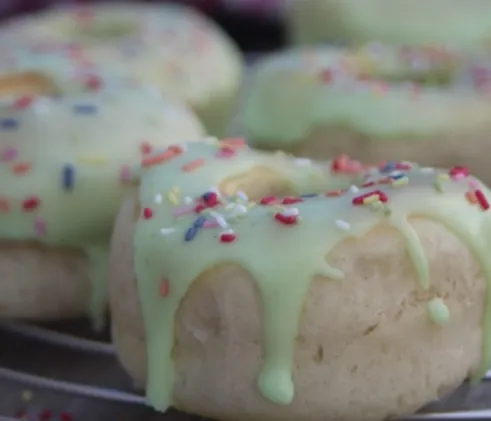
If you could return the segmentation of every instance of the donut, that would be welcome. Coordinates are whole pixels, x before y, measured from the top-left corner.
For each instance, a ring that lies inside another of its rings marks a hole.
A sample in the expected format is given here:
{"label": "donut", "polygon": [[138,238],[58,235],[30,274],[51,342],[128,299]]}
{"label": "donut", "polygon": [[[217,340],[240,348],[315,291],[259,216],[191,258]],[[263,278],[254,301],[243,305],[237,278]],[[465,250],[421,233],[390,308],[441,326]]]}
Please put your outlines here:
{"label": "donut", "polygon": [[291,0],[285,14],[290,42],[299,45],[307,45],[341,41],[353,43],[360,43],[376,41],[402,45],[424,45],[437,44],[464,50],[488,49],[491,45],[491,24],[488,18],[491,12],[491,3],[479,0],[471,0],[464,3],[458,0],[431,0],[427,2],[379,0],[357,0],[346,2],[334,0]]}
{"label": "donut", "polygon": [[486,154],[490,147],[491,123],[488,116],[491,112],[491,72],[480,56],[470,64],[460,55],[444,49],[426,48],[396,48],[373,44],[355,49],[331,48],[293,49],[260,61],[253,72],[250,88],[241,106],[240,119],[243,130],[253,146],[260,149],[280,149],[296,155],[320,159],[335,156],[343,153],[367,163],[409,160],[423,165],[448,168],[458,164],[472,168],[475,175],[486,183],[491,183]]}
{"label": "donut", "polygon": [[[232,138],[219,141],[214,137],[199,142],[171,147],[142,161],[139,170],[135,168],[135,175],[139,180],[143,174],[145,179],[140,186],[141,191],[145,190],[150,177],[154,178],[159,191],[155,197],[155,204],[146,208],[134,207],[138,215],[143,212],[149,219],[157,211],[162,222],[162,234],[172,233],[175,219],[190,214],[211,212],[217,219],[217,223],[223,225],[225,230],[227,224],[219,215],[213,212],[213,207],[219,204],[220,195],[235,195],[237,203],[229,205],[239,217],[248,210],[241,202],[271,196],[299,195],[308,186],[314,191],[324,191],[330,188],[340,188],[352,181],[361,180],[359,173],[365,170],[362,164],[351,160],[345,156],[332,161],[320,164],[304,158],[295,158],[282,153],[272,153],[253,150],[241,138]],[[123,249],[121,245],[127,242],[116,239],[120,236],[117,222],[116,231],[113,237],[111,249],[110,274],[115,278],[109,293],[115,296],[111,300],[112,312],[113,341],[123,343],[120,356],[123,365],[141,385],[142,356],[127,355],[126,340],[131,341],[134,334],[139,334],[139,324],[129,336],[126,328],[131,327],[121,311],[127,299],[120,296],[119,268],[125,268],[120,263],[121,253],[132,260],[127,254],[132,248]],[[135,314],[134,320],[141,322],[141,316]],[[193,202],[197,195],[201,197],[199,203]],[[144,352],[142,347],[136,351],[140,354]],[[131,227],[134,221],[127,221]],[[124,291],[130,286],[126,285]]]}
{"label": "donut", "polygon": [[[253,198],[258,191],[254,182],[244,190],[250,198],[235,194],[212,195],[207,188],[188,202],[195,210],[172,220],[169,205],[160,198],[172,181],[163,166],[142,171],[138,193],[128,195],[116,220],[111,246],[109,281],[114,340],[121,361],[140,385],[145,384],[148,403],[161,412],[172,406],[190,413],[221,420],[377,421],[410,413],[460,384],[470,372],[478,381],[491,362],[490,313],[491,264],[487,255],[491,236],[490,191],[464,167],[441,170],[405,162],[393,162],[359,172],[362,182],[343,189],[308,195],[315,187],[305,184],[298,196]],[[237,199],[245,211],[236,215]],[[272,191],[277,191],[276,182],[266,182]],[[208,213],[199,210],[209,204],[214,206]]]}
{"label": "donut", "polygon": [[156,86],[166,94],[186,101],[202,120],[209,133],[222,135],[228,125],[241,82],[242,70],[242,60],[238,49],[218,27],[192,9],[183,6],[170,4],[158,5],[118,3],[85,5],[53,9],[45,12],[14,19],[6,23],[0,35],[12,49],[60,50],[71,57],[79,67],[93,67],[121,77],[132,77],[141,83]]}
{"label": "donut", "polygon": [[[107,256],[112,225],[124,196],[134,186],[132,166],[159,146],[163,147],[185,140],[200,140],[206,131],[195,115],[181,103],[138,88],[121,88],[69,95],[50,96],[34,95],[14,95],[12,91],[0,100],[0,318],[44,320],[90,315],[96,327],[100,327],[107,307]],[[0,78],[0,86],[8,86],[7,82],[22,77],[13,75],[5,81]]]}

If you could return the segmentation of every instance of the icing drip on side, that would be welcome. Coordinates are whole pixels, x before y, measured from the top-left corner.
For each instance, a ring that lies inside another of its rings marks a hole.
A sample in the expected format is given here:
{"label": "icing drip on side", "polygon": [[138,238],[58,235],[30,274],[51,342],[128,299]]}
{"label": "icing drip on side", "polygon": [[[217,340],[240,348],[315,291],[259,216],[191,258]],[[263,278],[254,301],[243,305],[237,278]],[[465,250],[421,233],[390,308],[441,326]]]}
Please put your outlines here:
{"label": "icing drip on side", "polygon": [[[186,202],[194,211],[171,218],[172,206],[158,198],[169,178],[165,176],[165,166],[143,171],[140,193],[142,216],[137,223],[134,239],[136,273],[147,339],[148,367],[147,397],[151,405],[164,412],[172,403],[174,368],[172,358],[175,316],[182,300],[196,278],[205,271],[221,263],[237,263],[247,271],[256,282],[261,295],[263,312],[263,362],[257,384],[263,396],[278,404],[288,404],[293,400],[295,390],[292,375],[294,344],[304,301],[314,275],[320,275],[328,282],[343,282],[343,273],[326,263],[326,258],[334,247],[349,238],[360,238],[382,223],[393,227],[403,236],[421,288],[426,290],[430,286],[429,263],[420,240],[409,221],[409,217],[421,217],[433,219],[443,224],[470,248],[483,270],[487,286],[482,363],[473,378],[479,380],[491,363],[490,291],[491,265],[485,255],[491,244],[491,227],[487,188],[460,167],[454,168],[450,173],[419,167],[405,162],[383,166],[377,173],[369,172],[362,186],[324,194],[279,198],[264,198],[258,203],[249,202],[241,195],[222,196],[215,191],[195,192],[206,180],[196,175],[192,189],[190,179],[182,178],[184,194],[191,190],[196,193]],[[446,319],[444,301],[430,303],[430,311],[437,323]],[[239,214],[235,211],[240,207],[243,211]]]}

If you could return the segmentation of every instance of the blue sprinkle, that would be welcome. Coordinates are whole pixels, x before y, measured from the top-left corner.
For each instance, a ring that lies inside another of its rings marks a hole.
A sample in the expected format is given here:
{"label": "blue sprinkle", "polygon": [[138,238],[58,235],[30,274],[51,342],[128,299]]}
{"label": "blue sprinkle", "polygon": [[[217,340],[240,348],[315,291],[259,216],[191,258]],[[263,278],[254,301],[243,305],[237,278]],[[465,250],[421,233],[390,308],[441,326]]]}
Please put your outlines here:
{"label": "blue sprinkle", "polygon": [[396,169],[397,162],[391,161],[389,161],[381,170],[381,172],[385,173],[386,172],[390,172]]}
{"label": "blue sprinkle", "polygon": [[67,190],[71,190],[73,188],[75,181],[75,170],[74,166],[70,164],[67,164],[63,167],[62,172],[62,184],[63,188]]}
{"label": "blue sprinkle", "polygon": [[78,104],[74,106],[74,112],[80,114],[95,114],[97,111],[97,109],[95,105],[91,104]]}
{"label": "blue sprinkle", "polygon": [[187,230],[185,237],[185,241],[189,242],[189,241],[193,240],[199,230],[199,228],[193,226]]}
{"label": "blue sprinkle", "polygon": [[202,216],[201,216],[197,218],[193,224],[193,227],[200,229],[204,224],[206,220],[206,218]]}
{"label": "blue sprinkle", "polygon": [[317,194],[314,193],[310,194],[306,194],[299,196],[302,198],[311,198],[316,197],[319,195]]}
{"label": "blue sprinkle", "polygon": [[395,180],[398,180],[407,176],[406,175],[405,173],[401,173],[401,174],[392,175],[391,178]]}
{"label": "blue sprinkle", "polygon": [[211,196],[212,194],[212,192],[208,192],[202,195],[203,200],[207,201]]}
{"label": "blue sprinkle", "polygon": [[13,130],[18,128],[18,124],[19,125],[17,120],[12,118],[5,118],[0,120],[0,126],[2,129],[9,130]]}

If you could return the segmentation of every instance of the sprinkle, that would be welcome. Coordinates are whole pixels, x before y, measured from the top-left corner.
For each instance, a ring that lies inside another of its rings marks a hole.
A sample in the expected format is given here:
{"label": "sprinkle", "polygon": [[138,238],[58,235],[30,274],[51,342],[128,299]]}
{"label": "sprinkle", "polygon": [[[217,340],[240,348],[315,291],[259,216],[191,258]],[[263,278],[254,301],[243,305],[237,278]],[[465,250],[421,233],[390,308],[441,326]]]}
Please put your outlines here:
{"label": "sprinkle", "polygon": [[231,243],[235,241],[237,237],[235,233],[231,230],[225,232],[222,232],[220,235],[219,239],[221,243]]}
{"label": "sprinkle", "polygon": [[185,241],[188,242],[193,240],[199,230],[199,228],[193,226],[187,230],[185,237]]}
{"label": "sprinkle", "polygon": [[42,236],[46,235],[47,229],[45,220],[41,218],[37,217],[34,222],[34,225],[35,231],[38,236]]}
{"label": "sprinkle", "polygon": [[332,161],[331,171],[335,173],[357,174],[366,168],[358,161],[350,159],[348,155],[341,155]]}
{"label": "sprinkle", "polygon": [[365,205],[373,203],[375,201],[387,202],[388,198],[386,194],[379,190],[376,190],[353,198],[352,203],[355,205]]}
{"label": "sprinkle", "polygon": [[350,192],[353,193],[357,193],[359,192],[359,188],[357,186],[353,185],[351,185],[349,189]]}
{"label": "sprinkle", "polygon": [[16,119],[12,118],[5,118],[0,120],[0,128],[6,130],[14,130],[18,128],[18,122]]}
{"label": "sprinkle", "polygon": [[452,168],[449,172],[450,177],[454,180],[460,180],[469,176],[469,171],[466,167],[457,166]]}
{"label": "sprinkle", "polygon": [[191,172],[200,167],[205,165],[206,161],[204,160],[206,159],[200,158],[185,164],[180,169],[184,172]]}
{"label": "sprinkle", "polygon": [[350,224],[347,222],[343,220],[336,220],[335,223],[338,228],[344,231],[349,231],[351,228]]}
{"label": "sprinkle", "polygon": [[152,209],[148,208],[144,208],[143,211],[143,217],[144,219],[148,219],[152,218],[153,214],[153,213]]}
{"label": "sprinkle", "polygon": [[9,212],[11,208],[9,200],[5,198],[1,198],[0,196],[0,213],[7,213]]}
{"label": "sprinkle", "polygon": [[72,164],[67,164],[63,166],[62,171],[62,187],[66,190],[72,190],[75,182],[75,168]]}
{"label": "sprinkle", "polygon": [[203,225],[203,228],[215,228],[220,226],[217,221],[216,219],[207,219]]}
{"label": "sprinkle", "polygon": [[22,203],[22,207],[24,211],[30,211],[34,210],[38,208],[40,204],[40,200],[38,197],[34,196],[33,196],[25,199]]}
{"label": "sprinkle", "polygon": [[163,196],[159,193],[160,194],[156,194],[154,198],[155,203],[160,204],[163,202]]}
{"label": "sprinkle", "polygon": [[220,145],[222,147],[227,147],[235,149],[243,148],[243,147],[247,146],[245,139],[241,138],[227,138],[229,139],[225,139],[221,140]]}
{"label": "sprinkle", "polygon": [[338,197],[343,195],[344,193],[344,191],[342,190],[332,190],[334,191],[329,191],[325,193],[325,196],[328,197]]}
{"label": "sprinkle", "polygon": [[281,223],[285,225],[292,225],[297,223],[298,217],[297,215],[288,215],[279,212],[274,214],[274,219]]}
{"label": "sprinkle", "polygon": [[131,180],[132,178],[132,174],[130,166],[126,165],[125,165],[121,167],[119,177],[120,181],[125,182],[127,182]]}
{"label": "sprinkle", "polygon": [[176,229],[174,228],[162,228],[161,230],[160,228],[160,233],[165,236],[170,234],[176,231]]}
{"label": "sprinkle", "polygon": [[477,198],[474,192],[473,191],[469,191],[465,193],[465,196],[469,203],[473,204],[477,204],[478,203]]}
{"label": "sprinkle", "polygon": [[146,158],[142,160],[142,166],[146,168],[163,163],[182,154],[185,151],[179,146],[170,146],[163,152]]}
{"label": "sprinkle", "polygon": [[141,154],[146,155],[152,152],[152,145],[148,142],[142,142],[140,146],[140,150]]}
{"label": "sprinkle", "polygon": [[475,191],[475,195],[478,202],[481,207],[481,209],[486,210],[488,210],[490,206],[490,205],[482,190],[479,190],[479,189]]}
{"label": "sprinkle", "polygon": [[312,165],[312,161],[310,159],[306,158],[295,158],[293,161],[294,165],[299,166],[308,166]]}
{"label": "sprinkle", "polygon": [[194,221],[193,226],[193,227],[198,228],[204,227],[203,226],[206,220],[206,218],[202,216],[200,216]]}
{"label": "sprinkle", "polygon": [[236,155],[237,153],[235,149],[231,147],[227,146],[221,146],[218,151],[215,155],[216,158],[221,158],[223,159],[230,158]]}
{"label": "sprinkle", "polygon": [[278,198],[274,196],[266,196],[261,199],[260,204],[263,205],[267,206],[269,205],[273,205],[277,203],[278,203]]}
{"label": "sprinkle", "polygon": [[302,198],[311,198],[318,197],[318,194],[314,193],[310,193],[312,194],[306,194],[299,196]]}
{"label": "sprinkle", "polygon": [[285,205],[289,205],[297,203],[303,202],[302,198],[298,197],[285,196],[281,202],[281,204]]}
{"label": "sprinkle", "polygon": [[92,104],[77,104],[73,106],[73,111],[78,114],[94,114],[98,111],[97,110],[96,106]]}
{"label": "sprinkle", "polygon": [[189,196],[185,196],[183,200],[185,204],[189,204],[193,203],[193,199]]}
{"label": "sprinkle", "polygon": [[390,177],[391,181],[392,180],[391,184],[393,187],[397,187],[407,185],[409,182],[409,178],[406,176],[402,176],[402,175],[395,178],[394,177]]}
{"label": "sprinkle", "polygon": [[242,191],[239,191],[235,194],[237,194],[238,198],[244,201],[248,201],[249,199],[246,193]]}
{"label": "sprinkle", "polygon": [[12,166],[12,172],[15,174],[19,175],[23,175],[28,173],[32,166],[30,163],[24,162],[20,162],[15,164]]}
{"label": "sprinkle", "polygon": [[83,82],[86,89],[92,91],[96,91],[100,90],[103,84],[101,78],[96,75],[87,75],[85,78],[84,82]]}
{"label": "sprinkle", "polygon": [[13,108],[17,110],[20,110],[28,108],[33,102],[35,97],[31,96],[23,96],[19,98],[13,103]]}
{"label": "sprinkle", "polygon": [[159,292],[161,297],[166,297],[169,293],[169,280],[167,279],[163,279],[160,285]]}
{"label": "sprinkle", "polygon": [[2,152],[2,160],[6,162],[9,162],[15,159],[18,155],[18,149],[16,148],[11,147],[6,149]]}
{"label": "sprinkle", "polygon": [[73,415],[67,412],[61,412],[60,417],[60,421],[73,421]]}
{"label": "sprinkle", "polygon": [[104,165],[108,163],[109,161],[107,157],[101,156],[84,156],[86,155],[78,157],[78,160],[82,163],[92,165]]}

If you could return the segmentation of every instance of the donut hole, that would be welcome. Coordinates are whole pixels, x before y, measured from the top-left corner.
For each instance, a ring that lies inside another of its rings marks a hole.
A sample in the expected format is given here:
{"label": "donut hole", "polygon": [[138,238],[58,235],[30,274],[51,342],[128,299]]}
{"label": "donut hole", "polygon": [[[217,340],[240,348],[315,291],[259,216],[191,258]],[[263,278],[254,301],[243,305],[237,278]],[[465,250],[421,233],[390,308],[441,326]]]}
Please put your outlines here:
{"label": "donut hole", "polygon": [[32,71],[15,73],[0,76],[0,97],[4,97],[24,95],[53,95],[58,93],[58,89],[53,80],[40,72]]}
{"label": "donut hole", "polygon": [[262,197],[269,196],[284,196],[296,194],[294,186],[277,172],[269,168],[261,166],[257,166],[245,173],[224,180],[219,186],[220,191],[229,196],[241,191],[247,194],[250,200],[255,201],[259,201]]}

